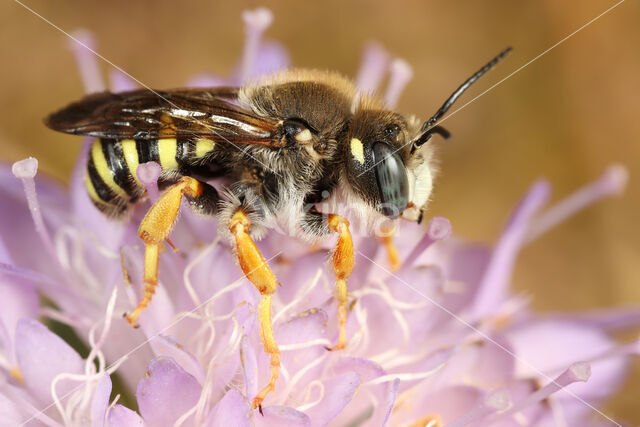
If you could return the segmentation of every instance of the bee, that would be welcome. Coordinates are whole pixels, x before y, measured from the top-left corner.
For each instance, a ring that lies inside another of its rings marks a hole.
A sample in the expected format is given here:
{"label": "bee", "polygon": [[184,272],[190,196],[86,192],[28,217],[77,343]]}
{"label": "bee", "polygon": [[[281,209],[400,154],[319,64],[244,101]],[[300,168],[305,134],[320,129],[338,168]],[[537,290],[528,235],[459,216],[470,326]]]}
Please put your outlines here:
{"label": "bee", "polygon": [[[354,265],[354,251],[349,221],[341,212],[322,210],[319,206],[347,206],[351,212],[350,219],[362,223],[368,230],[381,219],[403,219],[420,222],[431,192],[434,174],[433,147],[427,143],[435,133],[448,139],[450,133],[437,123],[466,89],[508,53],[510,48],[503,51],[464,82],[426,122],[388,110],[374,95],[359,94],[351,81],[335,73],[303,70],[286,71],[246,86],[155,91],[146,89],[120,93],[103,92],[90,95],[44,118],[46,125],[56,131],[96,138],[89,153],[85,183],[88,194],[96,207],[110,217],[125,218],[135,204],[145,199],[147,190],[136,174],[139,164],[156,161],[163,169],[157,184],[165,191],[149,210],[140,225],[138,233],[145,246],[143,296],[137,307],[125,317],[134,327],[141,313],[150,302],[158,281],[158,266],[161,247],[168,238],[184,197],[196,213],[217,217],[221,233],[229,236],[241,269],[262,295],[258,313],[264,349],[270,356],[271,380],[254,399],[254,406],[259,408],[266,395],[274,389],[279,374],[280,356],[271,325],[271,298],[279,283],[254,242],[271,229],[278,228],[285,233],[312,242],[335,233],[339,236],[330,260],[336,280],[336,299],[338,303],[339,337],[333,351],[346,346],[347,282]],[[225,184],[219,189],[210,184],[212,178],[222,178]]]}

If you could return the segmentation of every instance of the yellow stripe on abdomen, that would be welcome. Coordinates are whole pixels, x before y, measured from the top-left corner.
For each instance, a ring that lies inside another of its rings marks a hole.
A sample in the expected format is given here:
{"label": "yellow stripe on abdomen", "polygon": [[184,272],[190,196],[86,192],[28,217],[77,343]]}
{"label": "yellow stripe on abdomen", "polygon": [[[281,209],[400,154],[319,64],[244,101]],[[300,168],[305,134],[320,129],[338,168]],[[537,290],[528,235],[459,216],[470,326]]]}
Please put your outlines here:
{"label": "yellow stripe on abdomen", "polygon": [[99,196],[96,191],[94,186],[88,174],[86,174],[84,179],[86,188],[91,200],[95,203],[104,203],[104,202]]}
{"label": "yellow stripe on abdomen", "polygon": [[215,145],[214,141],[207,139],[201,138],[196,141],[195,155],[196,159],[200,159],[208,154],[214,149]]}
{"label": "yellow stripe on abdomen", "polygon": [[136,140],[128,139],[120,141],[123,152],[127,166],[129,170],[137,185],[142,186],[144,185],[138,180],[137,173],[137,169],[139,165],[139,159],[136,147]]}
{"label": "yellow stripe on abdomen", "polygon": [[169,138],[167,139],[159,139],[157,142],[159,157],[159,161],[161,166],[163,170],[177,170],[179,167],[178,163],[176,159],[177,149],[177,138]]}
{"label": "yellow stripe on abdomen", "polygon": [[103,181],[116,195],[127,199],[129,198],[125,191],[115,182],[111,171],[109,168],[102,149],[102,145],[100,141],[96,139],[91,148],[91,154],[96,170]]}

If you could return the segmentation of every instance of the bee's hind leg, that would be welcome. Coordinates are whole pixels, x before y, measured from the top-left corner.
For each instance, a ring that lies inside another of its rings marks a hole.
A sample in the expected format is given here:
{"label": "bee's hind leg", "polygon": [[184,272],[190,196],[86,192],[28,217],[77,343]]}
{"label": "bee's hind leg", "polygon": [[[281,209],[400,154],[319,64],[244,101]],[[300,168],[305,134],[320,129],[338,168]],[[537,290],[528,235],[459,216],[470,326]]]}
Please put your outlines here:
{"label": "bee's hind leg", "polygon": [[160,247],[167,238],[171,231],[175,222],[183,195],[187,198],[195,211],[204,214],[215,214],[219,198],[217,191],[211,186],[190,177],[183,177],[165,191],[163,195],[156,201],[146,214],[139,227],[138,234],[145,245],[144,268],[144,293],[142,298],[135,310],[124,316],[132,326],[137,327],[137,320],[141,313],[149,304],[155,291],[158,280],[158,264],[160,252]]}
{"label": "bee's hind leg", "polygon": [[260,335],[265,351],[270,357],[271,374],[269,383],[260,391],[253,401],[253,407],[261,409],[262,402],[268,393],[274,390],[279,375],[280,361],[280,352],[275,340],[271,317],[271,299],[276,290],[278,283],[276,278],[249,234],[252,224],[249,215],[240,207],[233,212],[229,221],[228,227],[235,240],[237,257],[241,268],[248,280],[252,282],[261,294],[262,298],[258,308],[258,314],[260,325]]}

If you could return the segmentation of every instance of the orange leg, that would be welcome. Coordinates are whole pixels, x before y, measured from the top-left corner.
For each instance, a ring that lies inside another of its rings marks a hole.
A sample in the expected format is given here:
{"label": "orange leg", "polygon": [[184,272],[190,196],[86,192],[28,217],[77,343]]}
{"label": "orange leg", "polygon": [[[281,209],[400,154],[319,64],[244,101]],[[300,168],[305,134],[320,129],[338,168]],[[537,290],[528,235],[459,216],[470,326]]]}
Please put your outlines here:
{"label": "orange leg", "polygon": [[353,241],[349,229],[349,223],[345,218],[331,213],[328,217],[328,225],[330,230],[339,234],[338,240],[333,254],[332,261],[334,272],[336,279],[336,298],[339,304],[338,309],[339,334],[338,343],[329,350],[338,350],[343,349],[346,345],[346,332],[347,310],[348,297],[347,290],[347,279],[350,275],[353,269],[355,263],[354,258]]}
{"label": "orange leg", "polygon": [[132,326],[136,327],[138,318],[143,310],[148,306],[155,291],[158,279],[158,263],[161,245],[167,238],[172,229],[179,210],[183,195],[193,198],[200,196],[203,191],[203,184],[191,177],[184,177],[168,189],[149,210],[142,221],[138,231],[139,236],[145,244],[144,273],[144,293],[142,299],[134,311],[125,316],[128,321]]}
{"label": "orange leg", "polygon": [[398,251],[393,241],[394,234],[390,234],[385,236],[381,237],[381,241],[385,247],[387,252],[387,256],[391,271],[396,271],[401,267],[401,263]]}
{"label": "orange leg", "polygon": [[270,357],[271,374],[269,383],[260,391],[253,401],[253,407],[261,409],[261,405],[267,394],[274,390],[279,375],[280,361],[280,352],[275,340],[271,318],[271,298],[277,287],[278,283],[275,276],[267,264],[248,232],[251,226],[251,222],[249,218],[243,211],[239,210],[231,218],[229,228],[235,239],[238,260],[242,270],[249,281],[253,283],[263,297],[258,308],[258,314],[260,325],[260,335],[265,351]]}

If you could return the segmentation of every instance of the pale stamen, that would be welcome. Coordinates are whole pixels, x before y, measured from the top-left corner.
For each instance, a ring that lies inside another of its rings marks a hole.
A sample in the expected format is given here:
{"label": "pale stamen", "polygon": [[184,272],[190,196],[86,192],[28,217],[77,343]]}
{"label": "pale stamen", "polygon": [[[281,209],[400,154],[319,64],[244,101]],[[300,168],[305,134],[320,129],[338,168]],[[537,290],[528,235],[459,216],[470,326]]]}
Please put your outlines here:
{"label": "pale stamen", "polygon": [[159,199],[159,193],[157,181],[162,172],[161,166],[155,162],[146,162],[138,166],[136,173],[139,181],[145,186],[149,200],[154,203]]}
{"label": "pale stamen", "polygon": [[372,380],[367,382],[366,384],[379,384],[393,381],[397,379],[401,381],[408,381],[419,380],[427,378],[433,375],[442,369],[447,363],[443,363],[428,371],[416,373],[407,373],[391,374],[378,377]]}
{"label": "pale stamen", "polygon": [[364,48],[361,63],[356,80],[356,86],[361,93],[369,93],[374,92],[378,89],[387,70],[387,66],[389,58],[387,52],[378,43],[372,42],[368,42]]}
{"label": "pale stamen", "polygon": [[323,273],[323,269],[318,269],[318,270],[312,279],[308,283],[307,285],[301,288],[301,289],[291,302],[286,305],[277,312],[273,319],[272,323],[276,324],[280,317],[281,317],[288,311],[304,300],[310,292],[314,290]]}
{"label": "pale stamen", "polygon": [[628,180],[628,172],[622,165],[612,165],[595,181],[581,188],[548,209],[533,220],[526,237],[525,244],[535,240],[554,227],[588,206],[606,197],[618,195],[624,191]]}
{"label": "pale stamen", "polygon": [[96,51],[96,44],[92,33],[87,30],[77,30],[71,34],[77,40],[69,39],[69,47],[75,57],[84,87],[87,94],[105,91],[106,88],[100,72],[96,56],[91,50]]}
{"label": "pale stamen", "polygon": [[109,77],[110,87],[112,92],[123,92],[135,90],[139,87],[137,83],[131,77],[116,68],[109,73]]}
{"label": "pale stamen", "polygon": [[308,386],[305,400],[309,399],[313,390],[313,387],[317,387],[319,391],[319,395],[318,398],[311,402],[304,405],[298,406],[296,409],[299,411],[303,412],[317,405],[323,400],[325,392],[323,383],[318,380],[314,380]]}
{"label": "pale stamen", "polygon": [[589,363],[583,362],[578,362],[573,364],[565,371],[550,383],[538,390],[519,402],[515,403],[510,409],[492,418],[491,421],[493,422],[505,420],[523,410],[546,399],[558,391],[575,382],[586,382],[589,378],[591,374],[591,368]]}
{"label": "pale stamen", "polygon": [[511,404],[511,400],[507,391],[501,389],[489,393],[482,404],[463,415],[450,423],[446,424],[447,427],[462,427],[471,423],[479,421],[494,413],[506,410]]}
{"label": "pale stamen", "polygon": [[259,8],[249,11],[243,11],[242,18],[245,24],[245,43],[240,74],[241,82],[245,82],[251,78],[255,69],[256,62],[264,31],[270,26],[273,20],[273,14],[268,8]]}
{"label": "pale stamen", "polygon": [[12,166],[12,172],[14,176],[22,181],[24,192],[36,231],[40,238],[46,250],[59,267],[60,266],[51,237],[47,230],[43,219],[41,210],[37,195],[34,178],[37,174],[38,162],[36,158],[30,157],[29,158],[16,162]]}
{"label": "pale stamen", "polygon": [[413,76],[413,72],[411,66],[404,60],[399,58],[394,60],[393,60],[390,66],[390,75],[384,99],[387,107],[392,109],[396,106],[399,99],[406,86],[411,80]]}
{"label": "pale stamen", "polygon": [[399,272],[412,266],[420,255],[436,241],[447,239],[451,233],[451,224],[448,219],[441,217],[433,217],[429,225],[427,232],[423,237],[416,245],[410,253],[405,259]]}
{"label": "pale stamen", "polygon": [[[285,382],[286,386],[283,396],[287,397],[287,402],[291,402],[293,394],[292,392],[294,388],[307,373],[313,368],[323,362],[329,356],[329,352],[325,352],[319,357],[315,360],[307,365],[296,373],[291,379]],[[311,388],[311,385],[307,386]]]}
{"label": "pale stamen", "polygon": [[191,282],[190,278],[190,274],[193,269],[204,260],[204,259],[213,249],[219,241],[219,235],[212,243],[208,244],[205,248],[201,250],[198,254],[193,260],[189,262],[183,272],[183,280],[186,288],[195,306],[198,307],[201,305],[201,301],[194,288]]}

